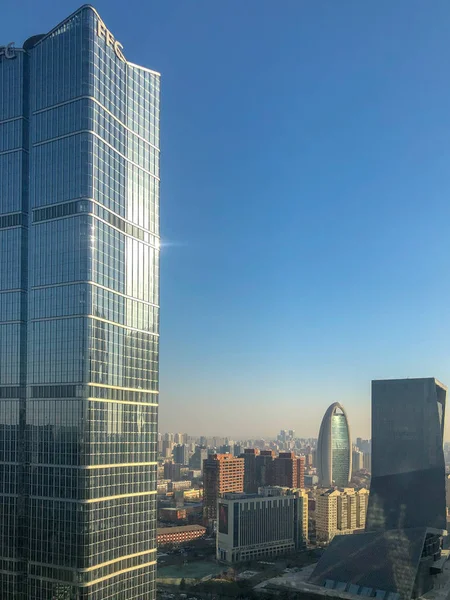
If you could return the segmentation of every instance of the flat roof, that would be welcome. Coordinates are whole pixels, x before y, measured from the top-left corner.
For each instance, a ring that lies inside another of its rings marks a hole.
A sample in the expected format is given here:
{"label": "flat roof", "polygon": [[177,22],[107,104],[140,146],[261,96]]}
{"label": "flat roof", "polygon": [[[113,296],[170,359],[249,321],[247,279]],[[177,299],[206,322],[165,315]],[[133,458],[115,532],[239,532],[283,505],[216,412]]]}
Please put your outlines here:
{"label": "flat roof", "polygon": [[198,531],[205,532],[206,528],[200,525],[194,525],[181,526],[161,528],[157,528],[157,535],[163,535],[177,533],[184,533]]}
{"label": "flat roof", "polygon": [[435,384],[446,390],[449,388],[447,386],[435,377],[406,377],[408,378],[403,378],[381,379],[376,379],[372,380],[372,384],[377,383],[381,383],[407,382],[409,381],[414,382],[423,381],[421,382],[428,381],[434,381]]}

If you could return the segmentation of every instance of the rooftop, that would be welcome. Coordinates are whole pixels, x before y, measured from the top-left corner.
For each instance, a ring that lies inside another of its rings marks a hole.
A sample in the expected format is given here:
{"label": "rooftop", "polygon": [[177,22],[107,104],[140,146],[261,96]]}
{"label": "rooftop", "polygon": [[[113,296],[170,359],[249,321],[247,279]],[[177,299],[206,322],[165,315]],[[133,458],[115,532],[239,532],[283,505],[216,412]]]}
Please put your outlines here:
{"label": "rooftop", "polygon": [[157,535],[162,535],[180,533],[184,533],[197,531],[202,532],[206,532],[206,528],[202,526],[193,524],[195,525],[180,526],[161,528],[157,528]]}

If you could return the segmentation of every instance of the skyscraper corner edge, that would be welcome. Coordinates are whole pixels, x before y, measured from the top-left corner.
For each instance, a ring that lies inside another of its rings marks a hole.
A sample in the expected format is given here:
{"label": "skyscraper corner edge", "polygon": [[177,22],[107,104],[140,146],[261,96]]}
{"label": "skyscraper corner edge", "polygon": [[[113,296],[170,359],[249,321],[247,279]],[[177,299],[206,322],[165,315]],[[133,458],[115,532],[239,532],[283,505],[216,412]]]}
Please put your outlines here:
{"label": "skyscraper corner edge", "polygon": [[123,62],[130,67],[137,68],[148,72],[156,76],[161,77],[161,73],[155,70],[135,63],[128,60],[122,52],[123,48],[122,44],[116,40],[109,29],[107,29],[104,21],[98,10],[91,4],[85,3],[60,22],[47,33],[32,36],[25,41],[22,47],[27,51],[44,41],[72,19],[85,10],[90,10],[95,16],[103,27],[98,26],[98,35],[100,35],[100,31],[105,34],[105,39],[109,45],[114,48],[117,57]]}

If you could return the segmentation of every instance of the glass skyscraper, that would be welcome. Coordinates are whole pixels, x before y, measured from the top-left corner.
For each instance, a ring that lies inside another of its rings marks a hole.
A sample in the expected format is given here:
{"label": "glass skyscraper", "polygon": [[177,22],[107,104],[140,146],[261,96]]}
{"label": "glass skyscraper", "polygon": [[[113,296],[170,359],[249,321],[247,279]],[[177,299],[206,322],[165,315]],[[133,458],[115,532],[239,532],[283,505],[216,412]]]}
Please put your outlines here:
{"label": "glass skyscraper", "polygon": [[403,529],[423,527],[432,527],[438,530],[447,530],[445,487],[445,464],[443,448],[447,387],[434,378],[413,378],[393,380],[377,380],[372,382],[372,476],[366,526],[367,531]]}
{"label": "glass skyscraper", "polygon": [[341,487],[346,487],[351,479],[352,465],[352,448],[349,424],[348,419],[343,406],[338,403],[334,403],[327,410],[322,421],[319,433],[317,448],[317,459],[319,483],[322,487],[335,485]]}
{"label": "glass skyscraper", "polygon": [[158,370],[159,280],[159,74],[126,61],[124,48],[109,31],[94,8],[85,5],[47,34],[32,37],[20,48],[0,46],[0,597],[4,600],[138,600],[155,598]]}

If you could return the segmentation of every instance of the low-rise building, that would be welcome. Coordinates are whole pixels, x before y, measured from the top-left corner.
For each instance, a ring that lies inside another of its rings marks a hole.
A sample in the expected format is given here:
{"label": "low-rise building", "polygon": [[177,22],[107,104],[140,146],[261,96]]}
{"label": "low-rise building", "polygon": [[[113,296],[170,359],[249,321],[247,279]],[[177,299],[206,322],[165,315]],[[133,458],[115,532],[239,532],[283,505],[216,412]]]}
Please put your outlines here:
{"label": "low-rise building", "polygon": [[159,517],[162,521],[166,521],[175,522],[185,520],[187,519],[187,513],[185,508],[173,507],[164,507],[159,509]]}
{"label": "low-rise building", "polygon": [[232,563],[285,554],[306,546],[308,535],[308,498],[305,490],[277,487],[260,488],[259,494],[225,494],[218,502],[217,559],[225,562]]}
{"label": "low-rise building", "polygon": [[189,525],[185,526],[179,526],[163,528],[157,528],[157,544],[160,546],[171,544],[182,544],[204,537],[206,531],[205,527],[198,525]]}
{"label": "low-rise building", "polygon": [[201,500],[203,496],[203,489],[194,488],[193,489],[189,489],[183,490],[183,496],[184,500],[190,501],[195,500]]}
{"label": "low-rise building", "polygon": [[159,480],[157,483],[157,494],[162,496],[167,494],[169,486],[170,480]]}
{"label": "low-rise building", "polygon": [[170,482],[168,486],[168,490],[169,492],[173,492],[190,489],[192,484],[191,481],[186,480],[182,480],[180,481],[174,481]]}

